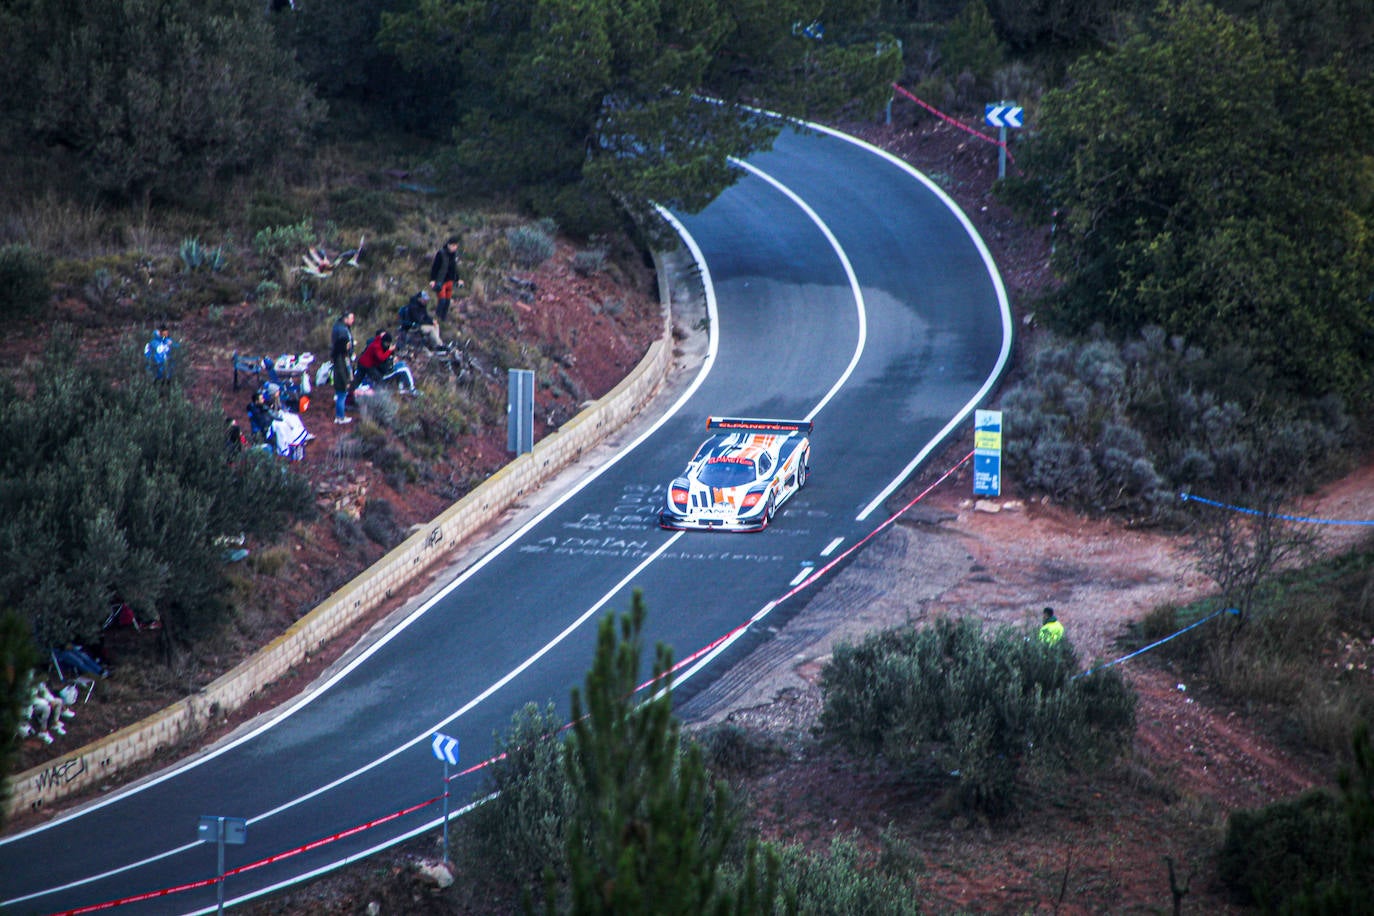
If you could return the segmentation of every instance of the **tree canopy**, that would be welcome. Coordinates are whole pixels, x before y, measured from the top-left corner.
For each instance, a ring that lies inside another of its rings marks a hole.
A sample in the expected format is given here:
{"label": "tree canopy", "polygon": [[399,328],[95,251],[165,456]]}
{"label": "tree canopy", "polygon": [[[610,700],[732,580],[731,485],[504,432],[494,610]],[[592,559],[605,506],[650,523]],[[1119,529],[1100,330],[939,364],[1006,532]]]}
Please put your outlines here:
{"label": "tree canopy", "polygon": [[[799,114],[830,111],[857,98],[876,108],[901,65],[899,48],[864,31],[872,10],[856,0],[828,4],[709,0],[513,0],[419,0],[407,9],[383,16],[382,42],[403,60],[428,68],[440,60],[433,82],[435,93],[450,93],[461,120],[454,136],[459,168],[519,197],[574,231],[601,227],[614,218],[613,203],[641,211],[652,203],[694,210],[703,206],[737,177],[727,158],[765,147],[776,134],[778,123],[760,112],[731,105],[749,100]],[[703,93],[727,104],[702,100]]]}
{"label": "tree canopy", "polygon": [[726,912],[727,895],[719,875],[730,838],[738,826],[723,783],[713,782],[705,769],[698,745],[684,747],[670,694],[671,651],[661,644],[656,650],[652,697],[635,706],[640,679],[641,643],[646,611],[641,592],[635,591],[630,611],[617,620],[609,615],[599,624],[595,657],[583,691],[572,691],[572,729],[565,758],[574,811],[567,831],[570,902],[567,913],[688,913]]}
{"label": "tree canopy", "polygon": [[10,38],[4,70],[8,111],[20,130],[53,147],[70,151],[77,167],[101,191],[143,199],[215,178],[227,169],[270,162],[279,150],[299,147],[323,113],[312,92],[299,80],[295,62],[278,46],[259,0],[206,0],[195,4],[172,0],[117,0],[96,4],[59,0],[9,0],[0,6],[0,30]]}
{"label": "tree canopy", "polygon": [[1099,323],[1120,337],[1152,324],[1214,352],[1239,343],[1292,387],[1367,399],[1374,362],[1374,146],[1368,130],[1374,111],[1369,94],[1348,79],[1338,63],[1302,71],[1271,34],[1199,2],[1165,3],[1153,28],[1136,33],[1118,48],[1089,56],[1073,66],[1067,87],[1045,94],[1034,135],[1020,159],[1043,204],[1059,211],[1054,266],[1066,284],[1046,313],[1052,321],[1077,334]]}
{"label": "tree canopy", "polygon": [[40,647],[98,634],[114,600],[126,601],[143,619],[161,618],[167,631],[188,640],[217,623],[224,609],[224,558],[216,537],[244,532],[268,536],[282,530],[290,514],[311,512],[311,493],[305,479],[289,472],[268,454],[250,453],[230,463],[224,451],[223,417],[192,405],[176,386],[159,388],[141,376],[113,379],[77,358],[73,345],[60,339],[48,351],[32,392],[19,393],[9,381],[0,386],[0,552],[7,560],[0,568],[0,605],[14,608],[27,620]]}

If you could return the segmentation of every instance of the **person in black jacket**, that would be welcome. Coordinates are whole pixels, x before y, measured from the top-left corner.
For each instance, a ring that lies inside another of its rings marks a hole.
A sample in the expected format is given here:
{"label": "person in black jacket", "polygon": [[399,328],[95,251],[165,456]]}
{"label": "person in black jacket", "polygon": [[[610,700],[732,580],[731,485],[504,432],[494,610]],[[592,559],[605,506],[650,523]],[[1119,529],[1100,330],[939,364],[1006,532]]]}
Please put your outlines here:
{"label": "person in black jacket", "polygon": [[335,391],[335,424],[346,424],[352,422],[352,418],[345,415],[345,405],[352,387],[352,362],[354,343],[351,328],[356,318],[352,312],[344,312],[333,326],[331,337],[332,380]]}
{"label": "person in black jacket", "polygon": [[422,289],[402,307],[399,314],[401,331],[414,331],[422,337],[432,350],[441,351],[448,349],[441,338],[437,322],[429,313],[427,307],[430,297],[428,291]]}
{"label": "person in black jacket", "polygon": [[440,322],[446,320],[452,299],[454,287],[464,285],[458,270],[458,254],[459,240],[457,236],[450,236],[435,255],[430,272],[430,287],[437,296],[436,316]]}

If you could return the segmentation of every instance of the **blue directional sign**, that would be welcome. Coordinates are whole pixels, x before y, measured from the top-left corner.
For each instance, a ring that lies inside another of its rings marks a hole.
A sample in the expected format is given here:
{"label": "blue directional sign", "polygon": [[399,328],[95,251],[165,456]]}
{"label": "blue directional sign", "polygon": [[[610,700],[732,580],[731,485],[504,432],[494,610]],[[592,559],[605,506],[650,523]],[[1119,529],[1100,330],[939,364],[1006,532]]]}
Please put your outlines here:
{"label": "blue directional sign", "polygon": [[432,742],[432,750],[436,758],[450,765],[456,765],[458,761],[459,743],[458,739],[441,733],[435,733]]}
{"label": "blue directional sign", "polygon": [[1022,107],[1009,104],[987,104],[985,108],[985,121],[989,126],[1001,128],[1023,128],[1024,111]]}

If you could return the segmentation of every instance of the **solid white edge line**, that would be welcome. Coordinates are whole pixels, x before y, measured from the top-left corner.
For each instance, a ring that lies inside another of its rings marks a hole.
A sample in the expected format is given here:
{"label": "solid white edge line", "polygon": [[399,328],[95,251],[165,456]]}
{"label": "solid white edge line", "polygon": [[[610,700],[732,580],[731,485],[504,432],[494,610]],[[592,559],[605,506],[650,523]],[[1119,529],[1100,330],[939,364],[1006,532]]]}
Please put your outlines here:
{"label": "solid white edge line", "polygon": [[980,254],[996,291],[1002,322],[1002,340],[998,359],[982,386],[951,420],[936,434],[898,474],[856,517],[856,521],[863,521],[891,495],[944,439],[982,403],[1000,377],[1010,356],[1013,324],[1007,293],[994,260],[985,243],[963,210],[937,185],[921,172],[899,158],[865,141],[820,124],[802,122],[812,129],[855,145],[888,161],[915,178],[934,194],[958,220]]}
{"label": "solid white edge line", "polygon": [[[0,840],[0,846],[46,831],[70,820],[132,796],[205,763],[272,728],[312,702],[492,560],[514,544],[549,515],[626,456],[676,414],[696,392],[713,368],[719,345],[719,325],[715,292],[709,269],[698,244],[681,222],[665,209],[659,208],[660,215],[674,228],[698,265],[705,293],[708,319],[708,351],[695,378],[673,405],[646,430],[562,496],[468,568],[388,632],[324,682],[311,688],[269,721],[203,755],[95,803],[72,810],[54,820]],[[432,736],[433,732],[452,721],[511,678],[511,673],[464,706],[461,710],[392,751],[322,787],[275,808],[248,818],[249,823],[260,822],[377,767],[401,752]],[[192,842],[59,887],[47,888],[22,897],[0,901],[1,908],[74,888],[111,877],[185,852],[201,844]],[[520,671],[571,632],[571,627],[520,666]],[[677,540],[683,532],[676,532],[654,556]],[[582,623],[590,614],[583,614],[577,621]]]}
{"label": "solid white edge line", "polygon": [[[852,266],[837,239],[816,213],[792,191],[770,176],[745,162],[732,159],[733,163],[766,181],[794,202],[821,230],[834,249],[848,277],[855,300],[860,330],[854,353],[849,364],[842,375],[812,411],[804,419],[812,419],[838,391],[853,371],[862,353],[866,337],[866,316],[862,293]],[[664,209],[659,208],[660,214],[664,216],[687,243],[703,272],[703,279],[707,282],[708,302],[711,330],[710,360],[714,361],[717,341],[716,332],[717,325],[714,294],[704,257],[685,227]],[[767,616],[778,602],[774,601],[768,603],[754,615],[746,625],[690,668],[674,681],[674,687],[684,683],[727,648],[757,622]],[[417,828],[403,838],[396,838],[362,853],[322,868],[313,874],[320,874],[387,848],[434,827],[441,821],[441,817]],[[699,385],[706,375],[704,371],[670,412],[654,425],[654,430],[676,412]],[[667,547],[676,541],[675,536],[639,568],[645,567]],[[412,744],[426,739],[434,728],[412,740]],[[248,900],[269,892],[265,890],[241,899]],[[439,724],[436,729],[460,715],[461,711],[454,716]],[[810,569],[802,571],[801,578],[812,573]],[[281,886],[298,883],[298,879]],[[636,573],[632,573],[625,581],[629,579]],[[641,440],[637,439],[635,445]]]}

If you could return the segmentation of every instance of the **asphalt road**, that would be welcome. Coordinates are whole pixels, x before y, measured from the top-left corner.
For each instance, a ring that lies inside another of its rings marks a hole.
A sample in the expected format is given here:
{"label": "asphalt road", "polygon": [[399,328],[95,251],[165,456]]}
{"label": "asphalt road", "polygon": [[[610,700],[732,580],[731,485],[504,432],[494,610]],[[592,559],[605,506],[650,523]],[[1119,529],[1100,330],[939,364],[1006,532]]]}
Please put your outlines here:
{"label": "asphalt road", "polygon": [[[1010,347],[1010,317],[1000,279],[971,226],[932,185],[875,150],[825,133],[787,131],[772,150],[741,164],[745,177],[700,214],[675,216],[685,240],[699,255],[707,285],[712,340],[700,370],[668,410],[637,437],[456,576],[408,617],[284,714],[183,764],[46,825],[0,840],[0,906],[8,913],[51,913],[205,881],[200,887],[125,904],[118,913],[198,913],[216,908],[216,846],[199,841],[196,824],[204,814],[247,819],[247,843],[225,847],[226,869],[265,863],[227,878],[222,889],[230,905],[437,827],[443,769],[429,747],[436,730],[460,739],[459,771],[488,757],[516,708],[553,701],[566,714],[570,687],[580,684],[590,663],[598,619],[629,606],[631,589],[642,589],[648,609],[648,643],[667,642],[678,659],[732,636],[679,674],[679,694],[687,698],[765,635],[749,621],[794,614],[809,592],[778,600],[882,521],[881,502],[940,440],[965,422],[1002,370]],[[708,414],[814,419],[811,481],[761,534],[663,532],[655,523],[665,485],[695,451]],[[454,807],[480,791],[480,769],[449,784]]]}

